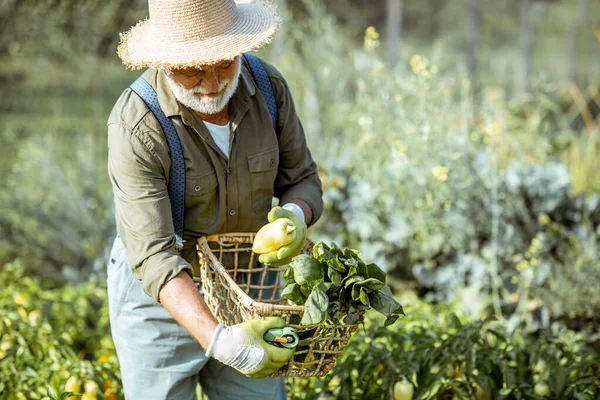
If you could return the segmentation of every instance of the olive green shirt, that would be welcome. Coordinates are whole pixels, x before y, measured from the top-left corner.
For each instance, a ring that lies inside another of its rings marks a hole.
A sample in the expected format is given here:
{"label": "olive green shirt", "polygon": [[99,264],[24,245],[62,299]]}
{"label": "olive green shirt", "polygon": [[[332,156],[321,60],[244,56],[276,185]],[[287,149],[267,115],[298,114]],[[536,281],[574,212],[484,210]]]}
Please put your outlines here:
{"label": "olive green shirt", "polygon": [[128,87],[117,101],[108,120],[108,171],[114,194],[117,230],[127,249],[129,262],[134,276],[142,281],[145,293],[157,300],[161,286],[183,270],[198,277],[198,264],[193,239],[215,233],[256,231],[266,224],[273,197],[279,198],[281,205],[298,198],[303,200],[312,208],[314,224],[322,212],[322,190],[315,163],[306,144],[305,136],[286,82],[275,68],[263,61],[272,85],[277,103],[279,139],[274,129],[268,109],[244,59],[238,89],[230,101],[230,116],[231,128],[229,157],[222,153],[198,115],[178,102],[169,88],[164,71],[149,69],[142,75],[156,91],[162,109],[175,125],[182,147],[186,169],[186,184],[183,258],[176,249],[171,208],[167,187],[170,165],[170,154],[166,138],[158,121],[139,96]]}

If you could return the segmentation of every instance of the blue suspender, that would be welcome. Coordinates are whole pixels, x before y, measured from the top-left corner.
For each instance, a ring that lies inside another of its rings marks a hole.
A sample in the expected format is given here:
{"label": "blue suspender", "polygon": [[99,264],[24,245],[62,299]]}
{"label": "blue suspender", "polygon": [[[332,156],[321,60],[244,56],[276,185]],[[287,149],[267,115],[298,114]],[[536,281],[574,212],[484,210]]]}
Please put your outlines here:
{"label": "blue suspender", "polygon": [[[148,82],[141,77],[129,86],[134,92],[140,96],[158,120],[165,134],[171,155],[171,163],[168,186],[168,190],[171,206],[177,249],[181,251],[183,244],[185,200],[185,164],[181,144],[173,122],[165,115],[160,106],[156,92]],[[264,67],[258,58],[251,54],[243,54],[249,65],[254,79],[267,105],[273,123],[273,127],[279,139],[279,132],[277,128],[278,114],[276,101],[271,83]]]}
{"label": "blue suspender", "polygon": [[272,119],[273,127],[279,138],[279,132],[277,128],[278,116],[278,111],[273,89],[269,78],[264,67],[259,58],[249,53],[244,53],[244,57],[248,63],[255,81],[265,101]]}
{"label": "blue suspender", "polygon": [[185,164],[180,141],[172,121],[165,115],[160,106],[156,92],[148,82],[140,77],[130,86],[132,90],[140,96],[158,120],[166,136],[171,155],[171,163],[168,186],[168,190],[170,201],[177,247],[181,251],[183,244],[184,220],[185,198]]}

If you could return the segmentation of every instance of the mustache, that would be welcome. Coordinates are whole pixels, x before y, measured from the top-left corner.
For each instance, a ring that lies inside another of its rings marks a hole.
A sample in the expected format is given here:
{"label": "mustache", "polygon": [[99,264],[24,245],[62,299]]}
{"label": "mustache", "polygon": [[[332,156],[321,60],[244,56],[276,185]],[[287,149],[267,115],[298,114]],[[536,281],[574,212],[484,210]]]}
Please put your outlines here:
{"label": "mustache", "polygon": [[198,94],[215,94],[223,92],[231,82],[231,79],[225,79],[220,82],[218,88],[216,92],[211,91],[199,86],[198,86],[191,88],[185,88],[183,89],[191,93]]}

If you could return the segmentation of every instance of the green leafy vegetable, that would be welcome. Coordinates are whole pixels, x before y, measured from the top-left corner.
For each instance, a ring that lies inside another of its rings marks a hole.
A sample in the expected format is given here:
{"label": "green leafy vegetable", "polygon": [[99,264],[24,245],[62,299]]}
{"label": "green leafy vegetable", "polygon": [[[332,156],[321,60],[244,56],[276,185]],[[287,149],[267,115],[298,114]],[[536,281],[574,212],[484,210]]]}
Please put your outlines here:
{"label": "green leafy vegetable", "polygon": [[302,293],[300,285],[293,283],[287,286],[286,286],[282,293],[282,296],[289,300],[293,303],[297,305],[305,304],[306,296]]}
{"label": "green leafy vegetable", "polygon": [[329,299],[326,293],[318,288],[315,288],[308,297],[305,304],[305,311],[302,318],[301,323],[303,325],[308,325],[317,324],[323,321],[329,304]]}
{"label": "green leafy vegetable", "polygon": [[320,262],[309,255],[303,254],[294,257],[290,265],[294,272],[295,282],[301,285],[308,284],[312,288],[322,281],[323,283],[324,275],[324,268],[322,267]]}
{"label": "green leafy vegetable", "polygon": [[401,305],[395,300],[389,290],[385,290],[381,289],[376,292],[371,293],[369,297],[370,301],[371,307],[387,317],[384,325],[387,326],[392,324],[398,319],[399,315],[405,315]]}
{"label": "green leafy vegetable", "polygon": [[362,311],[373,308],[387,317],[385,322],[386,326],[392,323],[403,313],[401,305],[395,300],[385,285],[386,275],[384,271],[375,264],[366,264],[357,250],[347,248],[341,249],[333,242],[330,247],[320,241],[313,248],[313,256],[304,254],[298,256],[293,259],[288,270],[283,275],[287,285],[282,295],[292,303],[305,306],[305,312],[300,322],[303,325],[317,324],[326,320],[332,323],[356,324],[361,318]]}

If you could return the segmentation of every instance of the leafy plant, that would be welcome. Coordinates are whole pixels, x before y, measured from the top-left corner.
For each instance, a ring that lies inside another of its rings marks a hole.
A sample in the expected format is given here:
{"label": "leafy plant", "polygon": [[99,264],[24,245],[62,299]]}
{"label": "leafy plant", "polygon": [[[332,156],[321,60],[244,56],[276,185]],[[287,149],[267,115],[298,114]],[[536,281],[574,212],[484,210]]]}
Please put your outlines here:
{"label": "leafy plant", "polygon": [[107,297],[104,281],[91,279],[84,285],[71,287],[55,288],[45,281],[27,276],[23,264],[18,261],[0,267],[0,283],[4,289],[4,294],[0,299],[0,399],[64,399],[68,392],[83,392],[93,386],[98,387],[97,399],[116,400],[123,397],[117,358],[110,334],[108,320]]}
{"label": "leafy plant", "polygon": [[475,399],[540,399],[538,392],[542,385],[546,385],[552,399],[593,399],[600,395],[600,356],[589,352],[586,336],[569,330],[559,324],[554,324],[551,331],[542,335],[531,335],[519,330],[508,336],[506,325],[490,319],[474,320],[453,305],[432,305],[421,301],[413,294],[407,293],[399,299],[406,304],[407,314],[391,327],[382,327],[381,316],[374,314],[366,319],[366,329],[357,331],[330,374],[323,378],[294,378],[287,381],[291,399],[392,399],[394,383],[407,379],[414,387],[414,399],[470,398]]}
{"label": "leafy plant", "polygon": [[313,247],[313,255],[303,254],[295,257],[284,274],[287,284],[281,295],[292,303],[298,305],[305,305],[305,311],[300,324],[307,325],[317,324],[325,321],[336,323],[355,324],[360,319],[358,311],[373,308],[387,317],[385,322],[386,326],[394,323],[403,312],[400,304],[392,297],[390,293],[383,290],[385,285],[386,275],[376,264],[366,264],[357,250],[347,248],[341,249],[334,243],[329,246],[320,241]]}

